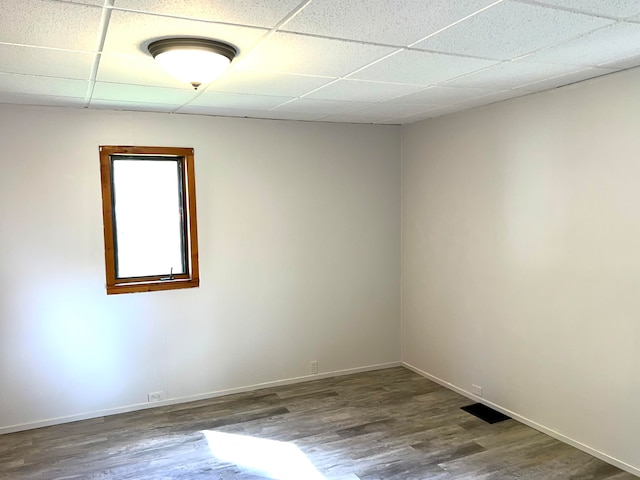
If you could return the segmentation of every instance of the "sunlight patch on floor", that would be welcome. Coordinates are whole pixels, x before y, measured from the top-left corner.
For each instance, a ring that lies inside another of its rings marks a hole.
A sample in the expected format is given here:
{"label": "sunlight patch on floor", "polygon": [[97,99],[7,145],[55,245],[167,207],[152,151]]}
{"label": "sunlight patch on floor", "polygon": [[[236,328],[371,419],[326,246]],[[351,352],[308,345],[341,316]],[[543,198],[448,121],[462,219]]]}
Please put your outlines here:
{"label": "sunlight patch on floor", "polygon": [[213,455],[220,461],[235,464],[245,470],[275,480],[327,480],[324,476],[318,472],[314,465],[300,449],[293,443],[207,430],[203,432]]}

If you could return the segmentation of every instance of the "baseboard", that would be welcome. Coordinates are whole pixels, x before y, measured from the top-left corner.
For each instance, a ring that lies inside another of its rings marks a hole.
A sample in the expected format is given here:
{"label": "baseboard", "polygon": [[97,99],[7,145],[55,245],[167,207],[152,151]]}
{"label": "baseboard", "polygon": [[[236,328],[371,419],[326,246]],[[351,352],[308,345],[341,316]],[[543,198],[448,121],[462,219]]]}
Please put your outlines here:
{"label": "baseboard", "polygon": [[520,422],[552,437],[587,453],[603,461],[613,465],[632,474],[640,477],[640,469],[608,455],[536,422],[476,395],[441,379],[405,362],[401,362],[403,366],[426,378],[468,398],[476,402],[482,403],[490,407],[507,415]]}
{"label": "baseboard", "polygon": [[402,362],[389,362],[391,363],[380,364],[303,376],[256,384],[240,387],[210,392],[189,396],[172,398],[159,402],[143,403],[73,415],[52,418],[26,423],[0,427],[0,435],[38,428],[96,418],[112,415],[177,404],[200,400],[209,399],[227,395],[257,390],[265,388],[288,385],[327,378],[383,369],[402,366]]}

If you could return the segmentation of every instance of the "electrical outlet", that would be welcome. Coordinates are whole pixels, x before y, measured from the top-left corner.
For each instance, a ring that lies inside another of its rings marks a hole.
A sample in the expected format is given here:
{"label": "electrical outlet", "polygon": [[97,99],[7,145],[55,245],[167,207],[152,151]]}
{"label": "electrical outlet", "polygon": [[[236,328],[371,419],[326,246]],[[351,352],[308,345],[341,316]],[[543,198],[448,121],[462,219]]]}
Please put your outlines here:
{"label": "electrical outlet", "polygon": [[148,394],[148,402],[150,403],[159,402],[163,400],[164,395],[162,391],[158,392],[153,392]]}
{"label": "electrical outlet", "polygon": [[477,396],[480,397],[482,397],[482,387],[477,385],[472,384],[472,393]]}
{"label": "electrical outlet", "polygon": [[310,364],[310,373],[313,375],[318,374],[318,361],[311,361]]}

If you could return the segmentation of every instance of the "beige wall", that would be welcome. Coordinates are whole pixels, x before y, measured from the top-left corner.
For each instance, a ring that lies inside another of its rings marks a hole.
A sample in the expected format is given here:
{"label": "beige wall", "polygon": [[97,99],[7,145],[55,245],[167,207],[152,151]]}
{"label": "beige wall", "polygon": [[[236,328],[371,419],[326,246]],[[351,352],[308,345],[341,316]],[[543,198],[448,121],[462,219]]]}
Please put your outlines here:
{"label": "beige wall", "polygon": [[[400,128],[62,109],[0,106],[0,216],[2,220],[0,251],[0,432],[56,421],[145,406],[148,392],[163,391],[169,401],[208,395],[258,384],[308,376],[310,360],[318,360],[321,375],[399,362],[400,190]],[[199,289],[105,296],[98,146],[105,144],[128,145],[163,145],[195,148],[201,281]]]}
{"label": "beige wall", "polygon": [[[397,128],[9,106],[0,106],[0,211],[3,219],[0,237],[0,433],[39,424],[144,406],[149,392],[164,391],[169,402],[306,376],[310,359],[319,361],[321,374],[388,364],[400,360],[400,202],[402,198],[402,358],[407,364],[468,393],[472,383],[483,387],[485,399],[639,474],[640,334],[640,147],[640,71],[630,71],[550,92],[534,95],[402,128]],[[105,296],[97,145],[103,144],[169,145],[195,147],[202,285],[199,289],[114,296]],[[402,154],[402,197],[400,192],[400,150]]]}
{"label": "beige wall", "polygon": [[409,126],[403,128],[402,327],[403,361],[468,393],[474,384],[483,387],[484,398],[566,438],[609,456],[640,475],[640,201],[640,70],[633,70],[587,82]]}

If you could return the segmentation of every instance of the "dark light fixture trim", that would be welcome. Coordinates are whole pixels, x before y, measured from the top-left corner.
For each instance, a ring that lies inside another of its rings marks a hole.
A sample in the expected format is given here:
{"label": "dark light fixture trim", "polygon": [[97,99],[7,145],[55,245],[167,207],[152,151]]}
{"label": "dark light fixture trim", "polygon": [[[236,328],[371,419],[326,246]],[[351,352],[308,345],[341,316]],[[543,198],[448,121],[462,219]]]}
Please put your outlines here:
{"label": "dark light fixture trim", "polygon": [[179,38],[170,38],[158,40],[151,43],[148,47],[149,52],[154,58],[159,54],[172,50],[179,50],[185,48],[203,50],[213,52],[225,56],[232,61],[238,53],[234,46],[216,40],[201,38],[181,37]]}

